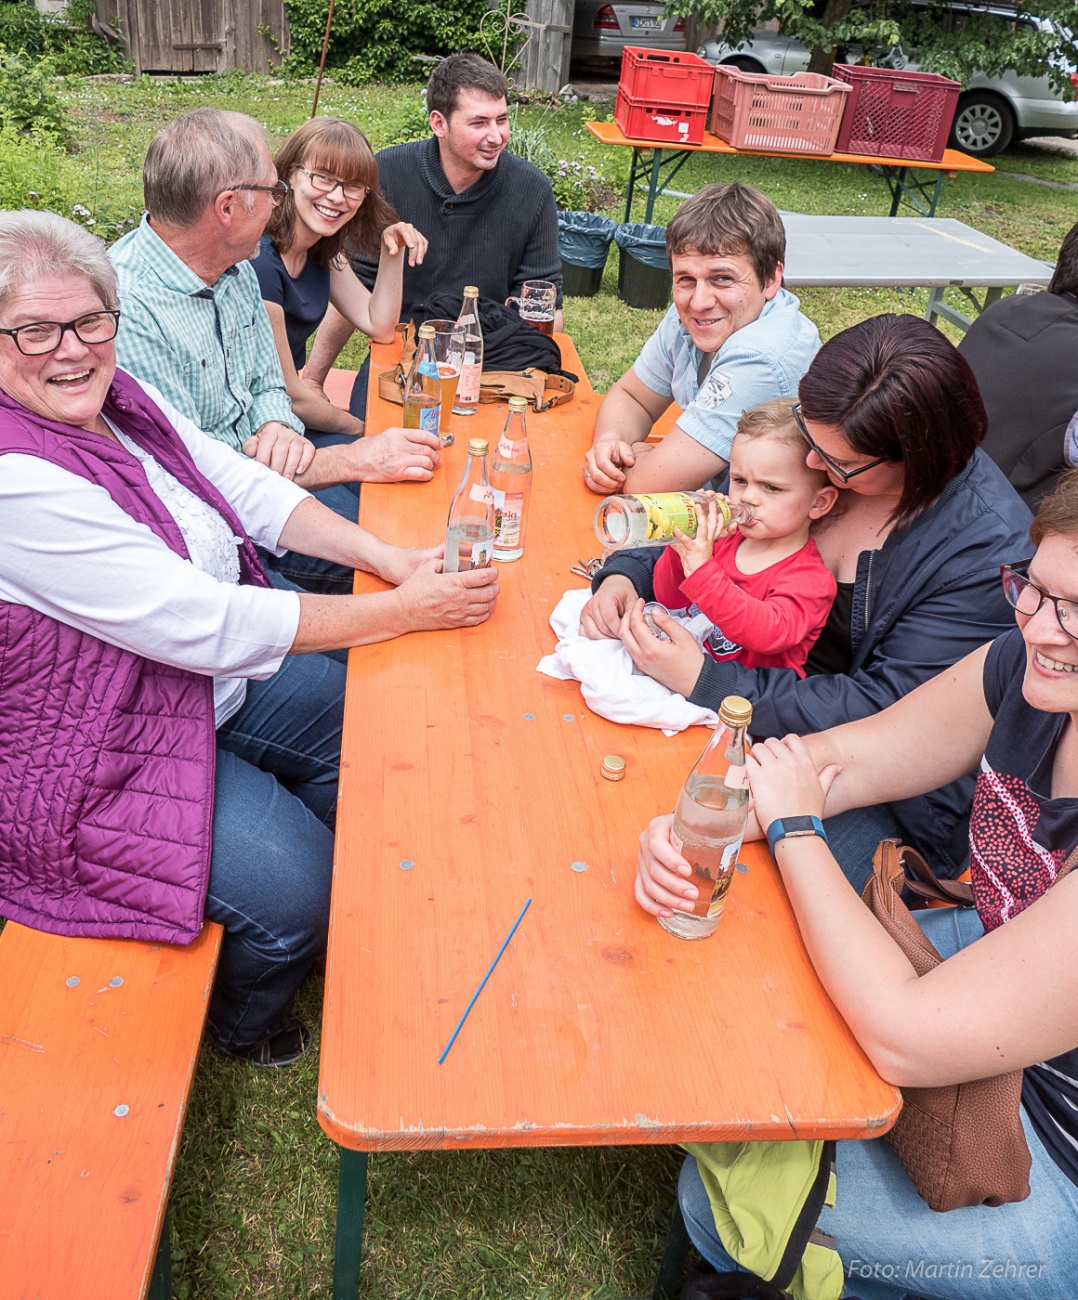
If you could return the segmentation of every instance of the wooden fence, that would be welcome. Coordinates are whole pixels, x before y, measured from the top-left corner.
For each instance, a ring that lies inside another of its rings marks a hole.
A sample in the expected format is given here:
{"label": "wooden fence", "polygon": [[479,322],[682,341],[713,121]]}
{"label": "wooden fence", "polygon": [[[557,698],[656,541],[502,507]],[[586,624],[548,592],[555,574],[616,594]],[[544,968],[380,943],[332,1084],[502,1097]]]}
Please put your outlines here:
{"label": "wooden fence", "polygon": [[[140,72],[177,73],[221,72],[233,69],[265,73],[277,66],[288,49],[289,33],[283,0],[98,0],[97,13],[100,20],[122,30],[128,54]],[[267,28],[273,38],[263,35],[259,28]]]}

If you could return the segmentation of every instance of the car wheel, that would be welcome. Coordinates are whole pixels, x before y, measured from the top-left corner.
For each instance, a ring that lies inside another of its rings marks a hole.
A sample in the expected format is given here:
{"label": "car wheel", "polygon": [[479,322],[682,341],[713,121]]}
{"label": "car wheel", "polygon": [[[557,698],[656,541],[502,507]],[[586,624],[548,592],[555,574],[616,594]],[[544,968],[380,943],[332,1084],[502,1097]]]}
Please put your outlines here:
{"label": "car wheel", "polygon": [[988,157],[999,153],[1011,143],[1015,129],[1014,113],[1002,98],[986,92],[973,92],[960,98],[952,127],[950,145],[976,157]]}
{"label": "car wheel", "polygon": [[723,61],[723,66],[731,66],[745,72],[756,73],[764,73],[766,70],[761,63],[751,57],[743,56],[737,56]]}

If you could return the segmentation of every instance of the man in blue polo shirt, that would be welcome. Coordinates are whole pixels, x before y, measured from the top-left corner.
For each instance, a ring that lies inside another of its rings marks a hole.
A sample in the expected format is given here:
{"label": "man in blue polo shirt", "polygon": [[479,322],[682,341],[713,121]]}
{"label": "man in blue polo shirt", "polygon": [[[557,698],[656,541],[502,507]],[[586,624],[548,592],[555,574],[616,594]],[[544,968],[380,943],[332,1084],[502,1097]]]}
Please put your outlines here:
{"label": "man in blue polo shirt", "polygon": [[[794,394],[821,342],[815,325],[799,311],[799,300],[782,287],[785,233],[775,205],[756,189],[733,183],[708,185],[684,203],[667,227],[666,236],[673,276],[673,304],[629,371],[607,392],[597,415],[592,446],[585,455],[584,476],[587,486],[597,494],[674,491],[700,488],[725,471],[737,422],[742,412],[770,399]],[[683,409],[671,431],[655,447],[645,442],[653,426],[673,401]]]}

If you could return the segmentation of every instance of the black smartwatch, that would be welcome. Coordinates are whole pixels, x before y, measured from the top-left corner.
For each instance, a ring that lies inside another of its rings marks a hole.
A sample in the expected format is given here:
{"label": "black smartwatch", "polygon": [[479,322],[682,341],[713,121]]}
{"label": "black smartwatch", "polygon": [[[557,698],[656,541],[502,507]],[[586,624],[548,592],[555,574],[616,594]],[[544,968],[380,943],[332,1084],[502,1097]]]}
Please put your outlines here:
{"label": "black smartwatch", "polygon": [[766,835],[770,850],[774,853],[775,846],[780,839],[787,838],[809,836],[818,836],[827,844],[828,838],[820,818],[811,815],[774,819],[768,827]]}

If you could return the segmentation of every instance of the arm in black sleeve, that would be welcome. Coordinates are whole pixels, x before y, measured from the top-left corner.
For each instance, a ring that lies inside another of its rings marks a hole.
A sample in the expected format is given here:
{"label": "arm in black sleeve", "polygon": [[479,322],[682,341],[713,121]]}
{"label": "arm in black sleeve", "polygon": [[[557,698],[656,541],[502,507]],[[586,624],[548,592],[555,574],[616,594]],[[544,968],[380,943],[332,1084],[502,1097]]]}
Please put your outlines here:
{"label": "arm in black sleeve", "polygon": [[911,605],[879,633],[879,638],[862,665],[848,675],[816,675],[801,679],[790,669],[748,669],[733,661],[705,661],[689,702],[715,709],[725,694],[741,694],[753,702],[753,733],[762,736],[810,734],[881,711],[958,660],[1013,626],[1013,617],[1000,592],[998,569],[994,566],[962,577]]}
{"label": "arm in black sleeve", "polygon": [[640,597],[647,601],[654,600],[652,575],[662,548],[655,547],[615,551],[607,560],[603,567],[591,580],[593,595],[605,579],[616,574],[629,578]]}
{"label": "arm in black sleeve", "polygon": [[510,273],[511,295],[519,295],[524,282],[533,279],[540,279],[552,282],[557,286],[556,306],[562,307],[562,280],[561,263],[557,245],[558,230],[556,205],[550,184],[543,177],[536,207],[535,219],[520,262]]}

